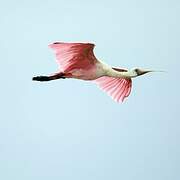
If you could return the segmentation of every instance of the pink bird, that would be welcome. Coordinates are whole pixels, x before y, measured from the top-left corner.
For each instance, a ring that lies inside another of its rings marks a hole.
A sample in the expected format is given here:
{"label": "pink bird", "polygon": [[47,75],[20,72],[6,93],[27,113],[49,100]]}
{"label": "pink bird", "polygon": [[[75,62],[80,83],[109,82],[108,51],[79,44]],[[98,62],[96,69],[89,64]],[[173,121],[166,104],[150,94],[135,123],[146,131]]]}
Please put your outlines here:
{"label": "pink bird", "polygon": [[48,46],[55,51],[58,65],[60,66],[58,72],[49,76],[39,76],[33,77],[33,81],[47,81],[59,79],[72,78],[84,80],[94,81],[102,90],[106,92],[117,102],[123,102],[124,99],[129,96],[132,86],[132,81],[131,79],[136,77],[153,71],[136,68],[129,70],[120,68],[116,68],[112,67],[101,61],[96,58],[93,51],[95,45],[90,43],[68,43],[56,42]]}

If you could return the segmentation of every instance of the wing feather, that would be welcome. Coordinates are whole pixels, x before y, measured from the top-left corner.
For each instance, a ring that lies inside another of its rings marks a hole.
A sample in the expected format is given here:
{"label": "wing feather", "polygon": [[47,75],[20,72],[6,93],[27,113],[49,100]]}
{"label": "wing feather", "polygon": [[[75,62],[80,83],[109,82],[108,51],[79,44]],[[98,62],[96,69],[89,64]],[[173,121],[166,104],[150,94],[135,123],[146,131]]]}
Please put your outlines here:
{"label": "wing feather", "polygon": [[104,91],[110,96],[113,97],[111,98],[117,102],[123,102],[126,97],[128,97],[131,91],[132,85],[132,80],[130,79],[117,78],[105,76],[104,76],[95,80],[96,84]]}
{"label": "wing feather", "polygon": [[54,50],[55,50],[57,62],[59,65],[59,67],[62,72],[66,72],[70,71],[74,69],[87,69],[94,65],[97,61],[97,60],[93,52],[94,46],[96,45],[89,43],[67,43],[57,42],[52,44],[51,44],[48,46]]}

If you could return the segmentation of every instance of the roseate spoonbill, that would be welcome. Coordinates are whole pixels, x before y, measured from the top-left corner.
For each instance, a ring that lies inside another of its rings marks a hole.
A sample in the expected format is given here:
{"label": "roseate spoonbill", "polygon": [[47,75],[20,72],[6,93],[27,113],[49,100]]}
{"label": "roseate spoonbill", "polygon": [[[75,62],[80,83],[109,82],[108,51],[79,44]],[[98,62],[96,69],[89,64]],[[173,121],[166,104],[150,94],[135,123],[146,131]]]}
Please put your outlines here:
{"label": "roseate spoonbill", "polygon": [[112,67],[101,61],[96,58],[93,51],[95,45],[90,43],[70,43],[56,42],[48,46],[54,50],[55,50],[57,61],[59,68],[58,72],[48,76],[36,76],[31,80],[38,81],[47,81],[59,79],[72,78],[84,80],[94,81],[99,87],[110,95],[115,101],[119,102],[123,102],[124,99],[129,96],[131,91],[132,83],[131,79],[153,71],[149,70],[144,70],[139,68],[135,68],[131,70],[127,70],[125,69]]}

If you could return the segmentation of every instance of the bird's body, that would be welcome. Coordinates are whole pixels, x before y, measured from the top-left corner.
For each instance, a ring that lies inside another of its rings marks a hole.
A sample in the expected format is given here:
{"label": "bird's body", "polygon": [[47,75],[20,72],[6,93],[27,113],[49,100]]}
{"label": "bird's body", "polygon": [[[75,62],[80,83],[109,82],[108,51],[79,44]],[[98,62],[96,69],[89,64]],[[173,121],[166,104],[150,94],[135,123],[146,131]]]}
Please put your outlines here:
{"label": "bird's body", "polygon": [[121,73],[119,73],[111,68],[111,67],[103,63],[104,62],[97,61],[94,65],[88,68],[77,68],[73,69],[68,72],[70,74],[66,77],[71,78],[72,78],[84,80],[95,80],[103,76],[105,76],[118,77],[119,74],[119,77],[124,77]]}
{"label": "bird's body", "polygon": [[124,98],[129,96],[131,90],[132,82],[131,78],[133,78],[151,71],[146,71],[138,69],[134,69],[129,71],[125,69],[118,68],[114,68],[99,60],[95,56],[93,52],[94,44],[86,43],[66,43],[56,42],[48,46],[54,50],[55,50],[57,62],[59,64],[59,68],[58,72],[52,75],[48,76],[38,76],[33,78],[33,80],[40,81],[46,81],[58,79],[63,78],[72,78],[92,81],[92,80],[98,84],[100,88],[107,92],[115,101],[119,102],[124,100]]}

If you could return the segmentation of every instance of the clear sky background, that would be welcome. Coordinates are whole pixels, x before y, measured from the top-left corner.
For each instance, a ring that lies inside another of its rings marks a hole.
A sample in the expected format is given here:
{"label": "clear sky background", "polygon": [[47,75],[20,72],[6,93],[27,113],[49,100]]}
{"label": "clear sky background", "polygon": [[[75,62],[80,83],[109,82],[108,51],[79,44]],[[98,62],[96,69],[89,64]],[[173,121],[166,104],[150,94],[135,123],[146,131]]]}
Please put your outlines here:
{"label": "clear sky background", "polygon": [[[180,180],[180,174],[180,94],[179,72],[180,62],[180,0],[153,0],[149,1],[141,0],[115,0],[101,1],[93,0],[89,1],[79,0],[70,1],[66,0],[33,0],[29,1],[21,0],[13,1],[8,0],[0,2],[0,72],[1,76],[0,97],[0,179],[5,180],[92,180]],[[32,76],[51,73],[57,70],[54,53],[46,46],[54,41],[75,42],[91,42],[96,44],[95,53],[98,58],[114,66],[130,68],[135,67],[141,67],[167,71],[167,73],[156,73],[143,76],[133,80],[133,88],[130,97],[122,104],[115,103],[93,83],[69,79],[45,83],[31,82]]]}

